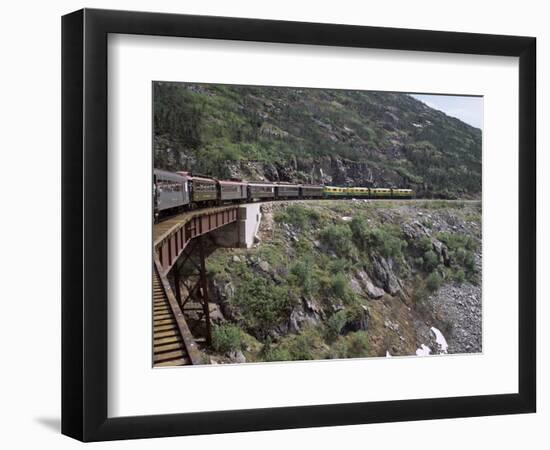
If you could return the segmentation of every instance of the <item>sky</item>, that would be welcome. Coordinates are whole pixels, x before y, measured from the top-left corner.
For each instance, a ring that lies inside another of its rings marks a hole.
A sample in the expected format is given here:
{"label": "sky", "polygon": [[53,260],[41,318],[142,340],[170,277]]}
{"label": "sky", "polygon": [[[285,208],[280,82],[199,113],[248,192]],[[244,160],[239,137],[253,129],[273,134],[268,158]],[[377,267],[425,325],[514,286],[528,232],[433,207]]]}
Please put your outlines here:
{"label": "sky", "polygon": [[411,94],[411,96],[433,108],[441,111],[450,116],[457,118],[470,125],[482,129],[483,125],[483,97],[461,96],[442,95],[422,94]]}

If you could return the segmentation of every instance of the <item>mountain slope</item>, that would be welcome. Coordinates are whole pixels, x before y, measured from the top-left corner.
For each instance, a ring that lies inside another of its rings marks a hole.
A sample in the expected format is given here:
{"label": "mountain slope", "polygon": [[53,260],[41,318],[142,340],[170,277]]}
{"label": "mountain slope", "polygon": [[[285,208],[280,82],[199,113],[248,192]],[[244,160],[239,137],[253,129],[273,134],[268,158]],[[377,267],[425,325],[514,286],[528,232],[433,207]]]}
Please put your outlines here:
{"label": "mountain slope", "polygon": [[189,170],[217,177],[235,177],[248,179],[349,185],[413,187],[419,195],[430,197],[479,197],[481,190],[481,131],[428,106],[406,94],[377,92],[293,88],[189,84],[157,82],[154,86],[154,140],[155,166],[171,170]]}

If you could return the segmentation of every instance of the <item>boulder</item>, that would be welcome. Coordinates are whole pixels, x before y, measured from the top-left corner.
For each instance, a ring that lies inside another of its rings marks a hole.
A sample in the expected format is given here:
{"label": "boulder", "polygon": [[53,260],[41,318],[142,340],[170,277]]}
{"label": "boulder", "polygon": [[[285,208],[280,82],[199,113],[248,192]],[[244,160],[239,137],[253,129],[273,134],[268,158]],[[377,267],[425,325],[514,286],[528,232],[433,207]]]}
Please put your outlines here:
{"label": "boulder", "polygon": [[261,270],[267,273],[269,273],[271,268],[269,263],[267,261],[261,260],[258,264]]}
{"label": "boulder", "polygon": [[417,240],[430,234],[424,225],[417,221],[407,223],[403,223],[401,227],[403,232],[408,239],[409,240]]}
{"label": "boulder", "polygon": [[379,299],[384,295],[385,291],[379,287],[375,286],[368,274],[364,271],[360,271],[356,273],[356,278],[352,279],[352,283],[351,288],[354,289],[353,282],[361,285],[363,291],[366,292],[367,296],[373,299]]}
{"label": "boulder", "polygon": [[290,315],[288,323],[288,330],[291,332],[296,333],[306,326],[318,326],[324,318],[324,314],[322,310],[312,299],[302,298],[301,303],[293,309]]}
{"label": "boulder", "polygon": [[243,351],[238,350],[238,351],[229,352],[227,355],[231,363],[246,363],[246,358],[242,352]]}
{"label": "boulder", "polygon": [[392,258],[387,259],[380,256],[375,256],[373,259],[374,273],[376,278],[380,281],[384,288],[384,290],[392,295],[394,295],[401,291],[401,284],[399,279],[394,272],[394,262]]}

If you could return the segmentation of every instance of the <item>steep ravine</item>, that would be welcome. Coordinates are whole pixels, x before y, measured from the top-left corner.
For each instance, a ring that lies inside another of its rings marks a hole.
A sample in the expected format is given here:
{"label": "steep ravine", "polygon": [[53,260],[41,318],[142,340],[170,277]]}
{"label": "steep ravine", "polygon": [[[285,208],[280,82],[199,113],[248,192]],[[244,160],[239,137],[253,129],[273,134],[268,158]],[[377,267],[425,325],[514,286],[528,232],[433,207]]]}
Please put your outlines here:
{"label": "steep ravine", "polygon": [[456,202],[436,201],[396,202],[345,200],[266,203],[262,206],[262,219],[257,242],[252,249],[216,249],[207,261],[211,299],[215,306],[214,348],[205,350],[205,359],[214,363],[415,355],[419,349],[427,354],[481,352],[481,206],[479,202]]}

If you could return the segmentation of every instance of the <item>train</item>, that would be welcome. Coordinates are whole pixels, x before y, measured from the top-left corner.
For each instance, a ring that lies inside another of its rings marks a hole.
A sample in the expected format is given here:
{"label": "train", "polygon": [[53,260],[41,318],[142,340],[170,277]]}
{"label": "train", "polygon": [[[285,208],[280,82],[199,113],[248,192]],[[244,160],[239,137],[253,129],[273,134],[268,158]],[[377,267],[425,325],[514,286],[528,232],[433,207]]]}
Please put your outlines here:
{"label": "train", "polygon": [[245,203],[269,200],[318,199],[336,198],[395,199],[409,199],[414,197],[414,191],[410,189],[359,187],[348,187],[286,183],[282,182],[250,182],[236,179],[226,180],[219,180],[215,178],[183,171],[173,172],[154,168],[153,175],[153,193],[154,215],[155,220],[165,216],[188,210],[237,203]]}

